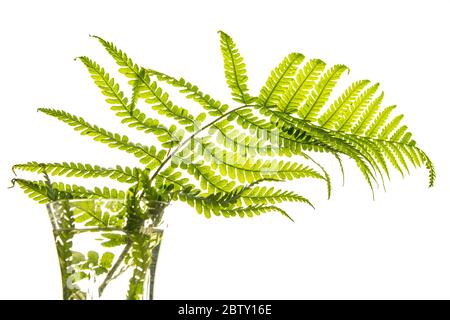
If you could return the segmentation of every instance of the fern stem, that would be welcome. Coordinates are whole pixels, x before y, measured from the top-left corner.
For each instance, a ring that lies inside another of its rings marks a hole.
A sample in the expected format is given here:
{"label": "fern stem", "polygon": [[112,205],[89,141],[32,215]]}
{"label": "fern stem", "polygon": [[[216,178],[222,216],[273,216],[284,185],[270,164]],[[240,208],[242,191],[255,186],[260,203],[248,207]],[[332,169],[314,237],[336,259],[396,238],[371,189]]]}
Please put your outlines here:
{"label": "fern stem", "polygon": [[181,143],[180,143],[174,151],[164,159],[164,160],[159,166],[150,179],[150,182],[154,181],[153,180],[173,156],[183,147],[187,144],[194,138],[203,131],[229,115],[237,111],[245,108],[254,107],[259,107],[259,105],[245,105],[238,107],[229,111],[218,117],[192,134],[192,135],[187,138]]}
{"label": "fern stem", "polygon": [[114,265],[108,273],[103,282],[100,286],[99,289],[99,296],[101,296],[102,295],[104,290],[109,283],[112,279],[114,275],[114,274],[122,262],[125,258],[126,254],[128,253],[131,248],[132,244],[132,240],[129,240],[127,244],[124,248],[121,254]]}

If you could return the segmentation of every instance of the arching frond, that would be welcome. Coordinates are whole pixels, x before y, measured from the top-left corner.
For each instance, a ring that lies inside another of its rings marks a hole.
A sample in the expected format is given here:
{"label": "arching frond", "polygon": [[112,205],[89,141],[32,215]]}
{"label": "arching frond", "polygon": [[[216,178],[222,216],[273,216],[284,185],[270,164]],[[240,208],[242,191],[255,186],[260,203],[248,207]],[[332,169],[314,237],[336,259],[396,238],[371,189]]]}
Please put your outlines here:
{"label": "arching frond", "polygon": [[[134,155],[143,164],[143,168],[116,166],[111,168],[71,162],[55,162],[45,163],[31,162],[15,165],[12,169],[43,174],[46,180],[32,181],[19,178],[12,180],[32,198],[43,203],[60,199],[87,198],[108,198],[127,199],[128,204],[138,200],[138,195],[166,201],[179,200],[187,203],[204,216],[253,216],[272,211],[278,212],[291,219],[284,210],[275,205],[287,201],[296,202],[312,206],[308,199],[292,191],[256,185],[262,181],[271,182],[298,179],[307,177],[326,181],[329,198],[331,189],[331,178],[323,165],[315,160],[312,152],[329,153],[336,158],[344,176],[342,160],[344,155],[353,160],[371,189],[391,178],[391,172],[408,173],[415,167],[425,166],[429,172],[429,186],[434,184],[436,175],[433,163],[423,150],[419,148],[403,121],[403,115],[392,115],[396,106],[382,107],[384,92],[378,93],[379,83],[372,84],[367,80],[356,81],[340,92],[335,88],[348,67],[337,64],[326,69],[324,61],[317,59],[306,60],[302,53],[291,53],[271,72],[257,98],[250,95],[246,65],[232,38],[220,30],[220,46],[223,57],[226,80],[236,106],[223,104],[184,79],[139,66],[125,53],[112,43],[95,36],[119,66],[119,72],[126,76],[131,87],[131,97],[126,97],[116,81],[98,63],[84,56],[77,58],[85,65],[110,107],[125,125],[155,136],[161,143],[162,149],[129,141],[127,136],[117,134],[87,122],[82,118],[61,110],[40,107],[40,111],[70,125],[81,134],[91,136],[94,140]],[[50,182],[49,176],[93,178],[103,177],[134,185],[126,192],[105,188],[88,189],[81,186]],[[196,114],[174,103],[162,86],[172,86],[187,98],[199,104],[206,111]],[[84,223],[93,224],[108,221],[109,217],[97,216],[95,212],[88,212],[75,218]],[[166,124],[162,117],[149,118],[137,105],[142,99],[155,111],[176,124]],[[206,112],[213,120],[205,125]]]}

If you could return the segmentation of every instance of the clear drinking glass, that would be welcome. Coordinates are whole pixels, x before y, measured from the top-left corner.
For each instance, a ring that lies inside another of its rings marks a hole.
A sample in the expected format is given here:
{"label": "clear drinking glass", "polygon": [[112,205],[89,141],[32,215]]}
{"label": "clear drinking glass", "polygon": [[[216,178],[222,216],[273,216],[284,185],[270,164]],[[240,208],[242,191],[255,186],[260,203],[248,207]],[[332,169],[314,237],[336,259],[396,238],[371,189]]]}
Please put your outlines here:
{"label": "clear drinking glass", "polygon": [[164,230],[167,226],[163,219],[164,210],[169,203],[158,201],[148,201],[142,200],[138,203],[131,205],[124,200],[110,199],[73,199],[50,202],[46,204],[52,225],[56,247],[58,255],[62,279],[63,299],[68,300],[103,299],[117,299],[152,300],[157,258]]}

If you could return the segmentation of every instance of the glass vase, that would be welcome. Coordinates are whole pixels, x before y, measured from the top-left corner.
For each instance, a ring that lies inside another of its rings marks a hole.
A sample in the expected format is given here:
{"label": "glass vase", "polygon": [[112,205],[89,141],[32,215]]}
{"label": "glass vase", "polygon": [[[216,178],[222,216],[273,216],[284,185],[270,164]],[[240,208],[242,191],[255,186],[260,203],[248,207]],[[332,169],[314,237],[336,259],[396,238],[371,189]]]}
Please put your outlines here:
{"label": "glass vase", "polygon": [[164,210],[169,203],[158,201],[149,201],[141,200],[137,203],[131,204],[124,200],[110,199],[76,199],[50,202],[47,207],[51,222],[59,261],[62,281],[63,299],[70,300],[111,299],[152,300],[157,258],[166,224],[163,219]]}

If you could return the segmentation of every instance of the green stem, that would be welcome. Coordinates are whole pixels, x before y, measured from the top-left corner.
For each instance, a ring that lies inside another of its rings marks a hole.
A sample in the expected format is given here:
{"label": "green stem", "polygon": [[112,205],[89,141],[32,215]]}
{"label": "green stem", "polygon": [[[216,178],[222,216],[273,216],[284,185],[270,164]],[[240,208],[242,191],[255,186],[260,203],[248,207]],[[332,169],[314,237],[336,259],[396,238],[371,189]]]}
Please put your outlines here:
{"label": "green stem", "polygon": [[54,229],[54,232],[58,234],[64,232],[69,232],[73,234],[76,234],[88,232],[100,232],[105,231],[103,232],[119,231],[123,231],[123,229],[122,228],[118,228],[100,227],[96,227],[98,228],[94,228],[74,229],[65,228],[61,229]]}
{"label": "green stem", "polygon": [[101,296],[102,295],[104,290],[109,283],[112,279],[114,275],[114,274],[120,265],[131,248],[132,244],[132,240],[129,240],[127,244],[124,248],[121,254],[118,258],[114,265],[108,273],[105,278],[102,284],[100,285],[99,290],[99,296]]}

